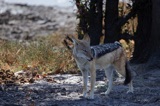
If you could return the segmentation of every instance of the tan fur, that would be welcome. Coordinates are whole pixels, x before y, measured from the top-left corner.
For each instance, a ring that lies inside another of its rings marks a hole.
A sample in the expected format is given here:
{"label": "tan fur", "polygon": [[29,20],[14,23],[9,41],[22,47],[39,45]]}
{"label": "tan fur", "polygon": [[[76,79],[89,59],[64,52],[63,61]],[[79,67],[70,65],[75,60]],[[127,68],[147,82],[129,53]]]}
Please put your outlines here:
{"label": "tan fur", "polygon": [[[94,97],[94,90],[96,78],[96,69],[104,69],[105,71],[105,73],[109,81],[109,86],[105,94],[109,94],[112,88],[113,76],[113,71],[112,66],[114,66],[114,67],[118,73],[119,73],[123,76],[125,76],[125,71],[126,59],[126,55],[124,49],[121,47],[120,47],[117,49],[100,57],[101,58],[94,58],[93,57],[91,53],[90,45],[90,41],[89,37],[86,36],[83,40],[78,40],[73,37],[72,36],[73,43],[74,41],[73,55],[80,70],[81,70],[83,78],[83,95],[84,97],[88,97],[89,99],[93,99]],[[88,72],[90,72],[91,77],[91,81],[90,92],[88,96],[87,95],[87,86],[88,76]],[[129,92],[133,92],[133,89],[132,82],[130,82],[129,87]],[[91,58],[92,61],[89,61]]]}

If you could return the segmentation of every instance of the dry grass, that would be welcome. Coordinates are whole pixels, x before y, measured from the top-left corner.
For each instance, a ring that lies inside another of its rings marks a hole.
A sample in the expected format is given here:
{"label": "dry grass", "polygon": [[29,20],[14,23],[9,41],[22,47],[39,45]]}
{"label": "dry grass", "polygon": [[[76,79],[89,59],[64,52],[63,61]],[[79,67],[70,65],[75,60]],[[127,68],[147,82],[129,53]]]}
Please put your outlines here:
{"label": "dry grass", "polygon": [[[9,70],[16,72],[16,71],[25,70],[38,70],[39,75],[40,74],[45,73],[52,73],[50,74],[56,73],[54,74],[61,73],[77,73],[78,68],[77,70],[76,64],[72,55],[71,51],[68,50],[63,44],[64,36],[57,34],[46,37],[41,37],[34,41],[26,43],[27,42],[23,43],[12,41],[10,41],[0,40],[0,69]],[[134,41],[133,43],[132,41],[128,44],[123,40],[119,41],[121,42],[123,46],[126,50],[128,58],[129,57],[131,57],[133,50]]]}
{"label": "dry grass", "polygon": [[1,40],[0,43],[0,68],[3,69],[7,70],[8,69],[14,71],[24,70],[25,69],[29,67],[35,68],[39,70],[39,73],[45,72],[56,73],[64,73],[68,70],[72,72],[73,71],[74,73],[75,69],[77,69],[71,54],[69,50],[64,46],[62,44],[63,36],[57,35],[51,35],[53,36],[43,37],[42,37],[38,39],[35,41],[27,43],[21,43],[13,41],[7,41]]}

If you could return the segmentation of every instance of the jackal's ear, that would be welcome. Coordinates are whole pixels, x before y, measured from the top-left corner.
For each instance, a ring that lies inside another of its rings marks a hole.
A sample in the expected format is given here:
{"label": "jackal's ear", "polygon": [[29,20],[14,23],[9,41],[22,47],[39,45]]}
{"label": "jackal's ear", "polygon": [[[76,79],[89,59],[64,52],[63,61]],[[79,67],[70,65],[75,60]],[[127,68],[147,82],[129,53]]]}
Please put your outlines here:
{"label": "jackal's ear", "polygon": [[67,39],[72,42],[74,41],[71,39],[72,38],[67,35],[66,38]]}
{"label": "jackal's ear", "polygon": [[83,38],[83,40],[88,41],[86,42],[90,42],[90,38],[88,34],[85,34]]}
{"label": "jackal's ear", "polygon": [[78,43],[78,41],[73,35],[69,37],[71,38],[69,39],[73,39],[72,40],[74,44]]}

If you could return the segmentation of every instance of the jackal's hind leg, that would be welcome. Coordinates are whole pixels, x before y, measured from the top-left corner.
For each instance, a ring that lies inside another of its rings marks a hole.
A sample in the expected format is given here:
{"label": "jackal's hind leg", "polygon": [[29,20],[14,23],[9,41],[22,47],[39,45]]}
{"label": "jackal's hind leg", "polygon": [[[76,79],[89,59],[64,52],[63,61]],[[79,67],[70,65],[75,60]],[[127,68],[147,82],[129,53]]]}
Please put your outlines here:
{"label": "jackal's hind leg", "polygon": [[131,93],[129,92],[133,93],[134,92],[133,87],[132,79],[131,82],[127,85],[129,85],[129,91],[128,89],[127,93]]}
{"label": "jackal's hind leg", "polygon": [[113,68],[114,67],[110,66],[106,69],[105,68],[105,73],[108,80],[109,80],[108,85],[107,92],[106,90],[105,95],[107,95],[111,92],[113,84]]}

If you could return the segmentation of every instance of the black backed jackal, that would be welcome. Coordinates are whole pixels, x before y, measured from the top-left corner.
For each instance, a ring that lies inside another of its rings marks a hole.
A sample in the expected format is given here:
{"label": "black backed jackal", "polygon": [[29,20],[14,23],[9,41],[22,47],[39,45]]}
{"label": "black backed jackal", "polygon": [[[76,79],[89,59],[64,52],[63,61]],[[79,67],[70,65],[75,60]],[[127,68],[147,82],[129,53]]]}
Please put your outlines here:
{"label": "black backed jackal", "polygon": [[[111,69],[111,66],[114,66],[115,70],[120,74],[125,77],[124,85],[125,84],[129,84],[129,91],[127,92],[133,92],[133,89],[131,77],[131,73],[128,67],[128,65],[125,52],[120,43],[119,42],[111,43],[100,45],[94,46],[90,46],[90,39],[88,35],[85,35],[84,39],[83,40],[79,40],[75,38],[72,36],[71,38],[73,42],[74,46],[72,50],[73,51],[73,55],[80,70],[81,70],[83,78],[83,96],[88,98],[90,99],[94,99],[94,90],[96,78],[96,69],[101,69],[105,70],[105,73],[109,81],[109,85],[107,90],[105,93],[106,95],[109,94],[112,88],[113,78],[113,69]],[[90,72],[91,80],[90,92],[87,96],[88,89],[87,91],[88,73],[88,72]]]}

